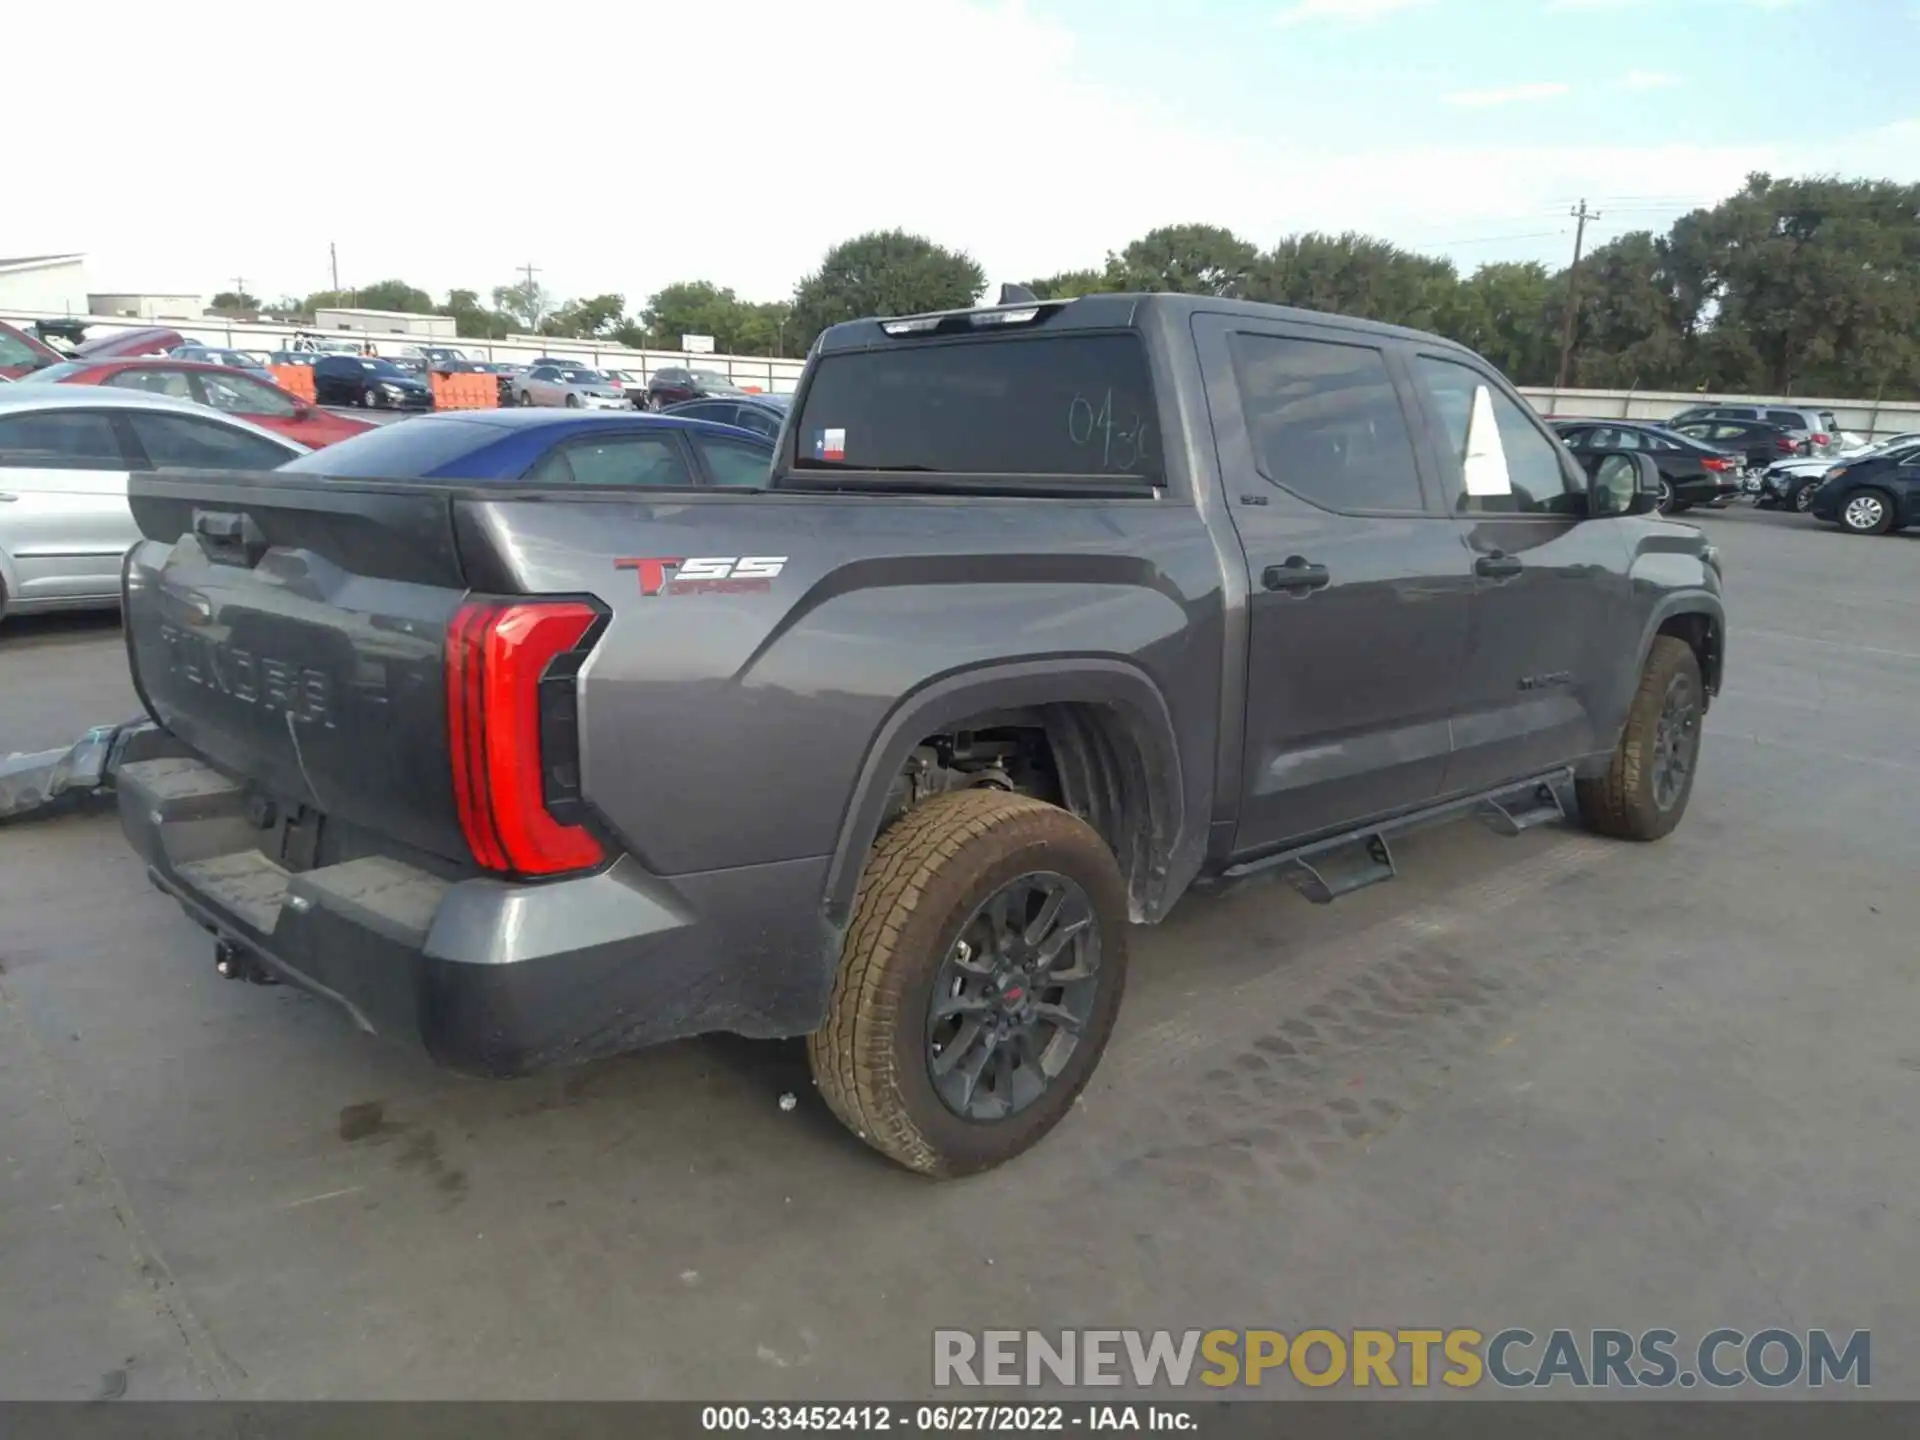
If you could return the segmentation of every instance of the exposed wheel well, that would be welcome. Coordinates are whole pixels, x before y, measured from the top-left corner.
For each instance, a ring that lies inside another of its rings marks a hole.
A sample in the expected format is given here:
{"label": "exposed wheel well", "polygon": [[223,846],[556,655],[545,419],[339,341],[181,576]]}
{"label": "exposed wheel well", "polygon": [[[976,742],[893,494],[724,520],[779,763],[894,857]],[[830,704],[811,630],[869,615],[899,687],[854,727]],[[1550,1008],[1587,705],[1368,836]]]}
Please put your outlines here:
{"label": "exposed wheel well", "polygon": [[1134,920],[1157,919],[1165,906],[1166,846],[1170,828],[1163,797],[1149,769],[1146,748],[1122,712],[1107,705],[1075,702],[982,713],[947,726],[921,740],[890,785],[881,832],[930,795],[985,786],[1027,795],[1065,808],[1087,822],[1112,850],[1126,880]]}
{"label": "exposed wheel well", "polygon": [[1693,650],[1709,697],[1718,694],[1721,679],[1722,641],[1720,630],[1712,616],[1702,612],[1689,612],[1670,616],[1661,623],[1658,633],[1680,639]]}

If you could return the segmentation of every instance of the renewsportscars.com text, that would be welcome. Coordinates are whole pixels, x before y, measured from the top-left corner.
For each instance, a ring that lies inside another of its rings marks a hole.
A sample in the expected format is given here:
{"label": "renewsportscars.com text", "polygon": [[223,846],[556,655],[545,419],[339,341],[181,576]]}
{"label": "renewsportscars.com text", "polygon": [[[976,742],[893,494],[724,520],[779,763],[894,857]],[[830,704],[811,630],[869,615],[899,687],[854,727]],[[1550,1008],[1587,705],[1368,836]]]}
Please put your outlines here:
{"label": "renewsportscars.com text", "polygon": [[1135,1389],[1213,1387],[1471,1388],[1489,1383],[1506,1388],[1625,1389],[1871,1386],[1871,1332],[1717,1328],[1689,1341],[1670,1329],[1535,1332],[1519,1327],[1491,1332],[1462,1328],[1262,1330],[938,1330],[933,1336],[933,1380],[936,1387],[1130,1386]]}

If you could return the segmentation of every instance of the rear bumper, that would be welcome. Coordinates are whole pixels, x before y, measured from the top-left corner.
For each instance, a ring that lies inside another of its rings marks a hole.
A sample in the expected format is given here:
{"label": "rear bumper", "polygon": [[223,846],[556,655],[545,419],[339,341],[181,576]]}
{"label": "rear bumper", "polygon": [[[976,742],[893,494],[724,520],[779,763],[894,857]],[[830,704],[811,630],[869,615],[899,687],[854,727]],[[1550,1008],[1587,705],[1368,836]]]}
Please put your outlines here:
{"label": "rear bumper", "polygon": [[837,942],[821,917],[825,857],[661,880],[626,856],[601,873],[540,884],[517,884],[486,878],[450,881],[395,858],[375,855],[294,874],[261,851],[242,786],[194,758],[128,763],[116,777],[122,828],[155,882],[204,927],[247,952],[274,974],[340,1006],[361,1028],[423,1049],[442,1065],[474,1075],[513,1076],[718,1029],[765,1037],[806,1033],[824,1016]]}

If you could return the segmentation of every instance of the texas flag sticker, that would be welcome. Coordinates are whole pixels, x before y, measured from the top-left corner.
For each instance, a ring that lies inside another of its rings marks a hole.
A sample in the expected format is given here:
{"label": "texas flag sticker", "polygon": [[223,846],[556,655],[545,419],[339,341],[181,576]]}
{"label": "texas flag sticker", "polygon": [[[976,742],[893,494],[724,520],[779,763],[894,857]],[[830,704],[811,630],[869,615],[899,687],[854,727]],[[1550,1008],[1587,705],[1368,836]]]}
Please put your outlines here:
{"label": "texas flag sticker", "polygon": [[831,461],[842,461],[845,456],[845,437],[846,433],[844,428],[825,428],[816,437],[815,450],[816,458]]}

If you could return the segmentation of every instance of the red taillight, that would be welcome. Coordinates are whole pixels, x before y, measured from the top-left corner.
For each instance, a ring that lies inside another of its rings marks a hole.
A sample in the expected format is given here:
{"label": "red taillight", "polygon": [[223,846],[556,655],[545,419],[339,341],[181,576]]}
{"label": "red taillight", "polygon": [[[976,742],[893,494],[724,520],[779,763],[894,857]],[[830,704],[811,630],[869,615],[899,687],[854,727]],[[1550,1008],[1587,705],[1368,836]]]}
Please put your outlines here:
{"label": "red taillight", "polygon": [[571,674],[549,686],[570,733],[542,735],[542,679],[556,658],[573,651],[599,616],[591,606],[575,601],[477,601],[462,606],[449,624],[446,672],[449,735],[454,789],[462,828],[478,862],[489,870],[538,876],[588,868],[604,861],[604,848],[590,830],[555,818],[547,802],[554,778],[547,773],[557,765],[571,772],[578,744],[571,732]]}
{"label": "red taillight", "polygon": [[1704,469],[1715,472],[1723,472],[1732,468],[1732,462],[1726,459],[1709,457],[1702,459],[1701,463]]}
{"label": "red taillight", "polygon": [[1818,446],[1826,446],[1830,441],[1830,437],[1824,433],[1814,433],[1811,437],[1811,444]]}
{"label": "red taillight", "polygon": [[1795,442],[1789,437],[1784,435],[1778,435],[1775,442],[1778,449],[1785,453],[1794,453],[1797,447]]}

